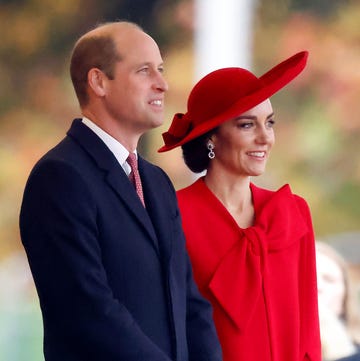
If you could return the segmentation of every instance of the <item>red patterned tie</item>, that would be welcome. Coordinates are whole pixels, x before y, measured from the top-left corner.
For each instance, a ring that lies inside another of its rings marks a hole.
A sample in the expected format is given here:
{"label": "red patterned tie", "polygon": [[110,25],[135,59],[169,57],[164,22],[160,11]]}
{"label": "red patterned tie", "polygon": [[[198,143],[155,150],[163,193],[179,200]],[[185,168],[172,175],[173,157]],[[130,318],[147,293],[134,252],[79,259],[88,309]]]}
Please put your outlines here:
{"label": "red patterned tie", "polygon": [[129,178],[130,180],[133,184],[140,199],[144,206],[145,207],[144,199],[141,181],[140,176],[138,169],[137,160],[135,153],[129,153],[129,157],[128,155],[127,161],[131,168],[131,173],[130,171]]}

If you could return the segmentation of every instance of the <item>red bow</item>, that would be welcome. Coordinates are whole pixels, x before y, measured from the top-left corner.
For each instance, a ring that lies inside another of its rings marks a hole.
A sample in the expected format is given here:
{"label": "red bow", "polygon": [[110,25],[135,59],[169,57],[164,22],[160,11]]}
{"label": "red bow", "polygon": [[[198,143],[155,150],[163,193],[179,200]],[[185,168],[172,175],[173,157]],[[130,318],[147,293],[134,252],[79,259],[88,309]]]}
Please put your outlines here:
{"label": "red bow", "polygon": [[167,144],[177,142],[186,136],[191,129],[191,121],[187,116],[187,114],[178,113],[174,115],[171,125],[168,131],[162,134],[165,144]]}
{"label": "red bow", "polygon": [[278,252],[296,242],[307,232],[307,226],[292,194],[287,185],[274,194],[270,202],[266,203],[257,218],[256,226],[240,231],[238,241],[222,259],[209,284],[209,288],[217,300],[239,330],[243,332],[246,328],[253,315],[257,302],[262,292],[263,283],[266,290],[267,260],[268,252]]}

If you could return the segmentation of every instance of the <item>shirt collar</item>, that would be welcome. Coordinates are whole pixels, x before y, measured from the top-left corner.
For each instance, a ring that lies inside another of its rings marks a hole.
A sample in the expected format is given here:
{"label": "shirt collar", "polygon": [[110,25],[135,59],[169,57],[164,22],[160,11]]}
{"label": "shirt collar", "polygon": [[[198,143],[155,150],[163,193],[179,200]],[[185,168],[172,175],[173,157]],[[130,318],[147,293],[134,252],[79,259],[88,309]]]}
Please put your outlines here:
{"label": "shirt collar", "polygon": [[[114,155],[119,163],[122,167],[128,176],[131,170],[126,160],[129,154],[129,152],[122,144],[109,134],[102,129],[92,121],[84,116],[81,121],[92,130],[106,145]],[[135,151],[136,157],[138,152]]]}

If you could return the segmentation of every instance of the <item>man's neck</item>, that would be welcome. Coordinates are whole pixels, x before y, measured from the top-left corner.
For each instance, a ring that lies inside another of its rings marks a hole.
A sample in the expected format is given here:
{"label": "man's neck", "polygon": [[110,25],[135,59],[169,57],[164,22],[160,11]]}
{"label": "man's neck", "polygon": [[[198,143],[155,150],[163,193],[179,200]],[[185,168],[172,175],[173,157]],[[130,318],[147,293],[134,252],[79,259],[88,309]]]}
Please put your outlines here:
{"label": "man's neck", "polygon": [[115,139],[120,143],[130,152],[136,151],[139,139],[141,135],[139,134],[134,134],[125,128],[121,126],[120,122],[108,117],[105,115],[103,116],[90,111],[91,110],[86,110],[82,109],[82,115],[90,120],[105,132]]}

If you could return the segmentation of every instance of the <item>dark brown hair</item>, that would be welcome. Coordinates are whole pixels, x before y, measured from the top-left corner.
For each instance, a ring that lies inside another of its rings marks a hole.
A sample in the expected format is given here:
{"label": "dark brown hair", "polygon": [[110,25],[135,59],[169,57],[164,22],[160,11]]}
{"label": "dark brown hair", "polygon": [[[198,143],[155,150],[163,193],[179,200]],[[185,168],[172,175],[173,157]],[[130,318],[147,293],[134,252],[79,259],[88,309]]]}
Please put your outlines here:
{"label": "dark brown hair", "polygon": [[209,164],[210,160],[208,156],[209,151],[207,148],[207,143],[209,139],[216,131],[216,129],[212,129],[211,131],[204,134],[186,143],[181,146],[184,160],[185,163],[191,171],[195,173],[199,173],[203,171],[208,169]]}

